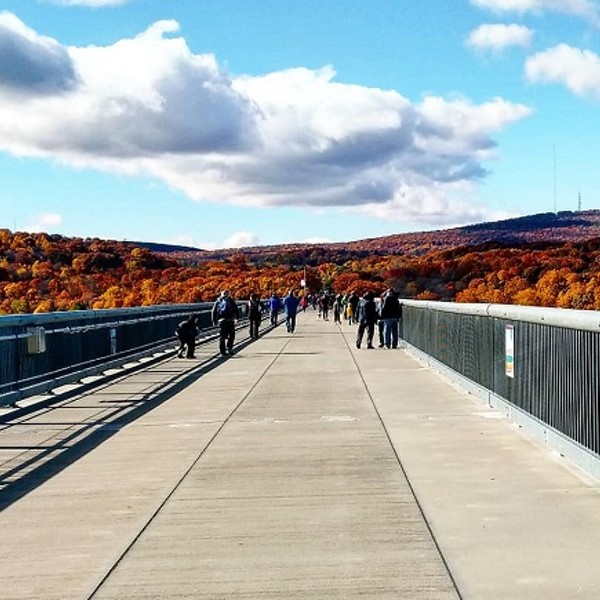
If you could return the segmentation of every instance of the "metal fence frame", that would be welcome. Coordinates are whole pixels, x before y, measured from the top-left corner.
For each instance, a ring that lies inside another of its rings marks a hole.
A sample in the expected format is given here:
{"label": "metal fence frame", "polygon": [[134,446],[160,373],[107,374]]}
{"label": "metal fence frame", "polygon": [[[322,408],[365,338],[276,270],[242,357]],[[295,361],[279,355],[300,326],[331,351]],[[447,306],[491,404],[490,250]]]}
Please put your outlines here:
{"label": "metal fence frame", "polygon": [[[490,394],[490,398],[500,399],[542,426],[544,439],[554,435],[561,436],[596,459],[600,458],[600,313],[591,311],[485,304],[462,304],[403,300],[402,338],[414,348],[437,361]],[[507,332],[510,328],[512,343],[507,348]],[[513,370],[506,367],[512,357]]]}
{"label": "metal fence frame", "polygon": [[[203,303],[100,310],[73,311],[9,316],[0,316],[0,406],[13,404],[22,398],[47,392],[59,387],[122,365],[131,361],[175,346],[176,341],[174,331],[177,323],[191,314],[198,314],[198,328],[204,332],[215,330],[211,322],[212,303]],[[240,303],[241,315],[245,317],[245,304]]]}

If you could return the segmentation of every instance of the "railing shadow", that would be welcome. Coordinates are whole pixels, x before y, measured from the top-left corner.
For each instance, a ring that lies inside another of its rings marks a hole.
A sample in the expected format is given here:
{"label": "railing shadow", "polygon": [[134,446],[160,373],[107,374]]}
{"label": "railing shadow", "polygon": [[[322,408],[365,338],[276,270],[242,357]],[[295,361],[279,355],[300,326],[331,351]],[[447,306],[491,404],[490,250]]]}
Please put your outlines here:
{"label": "railing shadow", "polygon": [[[5,470],[0,476],[0,511],[2,511],[98,447],[122,429],[175,396],[198,379],[232,358],[212,355],[204,361],[193,366],[177,376],[159,384],[151,390],[138,395],[132,400],[110,412],[102,411],[98,418],[83,422],[69,430],[69,434],[59,439],[29,448],[23,444],[19,449],[37,451],[35,456],[22,460],[19,464]],[[238,342],[236,350],[241,350],[255,341],[248,337]],[[32,407],[26,407],[11,416],[13,420],[32,411]],[[94,387],[99,387],[107,381],[97,381]],[[15,449],[15,446],[4,446],[5,449]],[[57,403],[59,400],[53,398],[52,402]],[[77,390],[79,397],[83,390]],[[268,332],[266,327],[261,334]]]}

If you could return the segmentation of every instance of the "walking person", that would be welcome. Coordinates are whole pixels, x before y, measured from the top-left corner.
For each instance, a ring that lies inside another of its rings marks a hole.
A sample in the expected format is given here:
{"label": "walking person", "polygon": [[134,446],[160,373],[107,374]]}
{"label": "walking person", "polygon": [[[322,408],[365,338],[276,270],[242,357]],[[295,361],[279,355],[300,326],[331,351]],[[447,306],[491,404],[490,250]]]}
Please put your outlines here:
{"label": "walking person", "polygon": [[250,339],[258,339],[259,335],[259,329],[262,318],[263,306],[258,294],[254,293],[250,296],[248,303],[249,331]]}
{"label": "walking person", "polygon": [[385,296],[381,310],[381,318],[384,323],[384,341],[385,347],[394,349],[398,347],[399,329],[399,323],[401,316],[401,307],[397,293],[393,289],[389,289]]}
{"label": "walking person", "polygon": [[357,293],[353,291],[350,295],[348,299],[348,303],[351,307],[351,315],[349,320],[351,324],[356,324],[358,321],[358,305],[360,301],[360,298]]}
{"label": "walking person", "polygon": [[270,297],[268,301],[268,305],[270,316],[270,320],[271,324],[276,325],[278,322],[278,315],[281,309],[281,301],[278,295],[273,292]]}
{"label": "walking person", "polygon": [[235,325],[239,317],[239,311],[236,303],[227,290],[223,290],[213,306],[212,313],[212,323],[219,326],[219,349],[222,356],[233,355],[233,347],[235,339]]}
{"label": "walking person", "polygon": [[342,321],[341,319],[343,310],[343,298],[342,294],[337,294],[334,301],[333,306],[334,322],[341,325]]}
{"label": "walking person", "polygon": [[349,302],[350,295],[347,292],[343,297],[342,301],[343,309],[343,317],[345,321],[347,321],[348,325],[352,325],[352,308]]}
{"label": "walking person", "polygon": [[180,344],[177,355],[179,358],[183,358],[184,353],[187,349],[186,358],[193,359],[194,357],[196,336],[198,335],[197,320],[197,315],[191,315],[185,320],[180,322],[177,326],[175,332]]}
{"label": "walking person", "polygon": [[304,312],[305,312],[307,307],[309,303],[306,295],[302,295],[299,302],[300,309]]}
{"label": "walking person", "polygon": [[378,314],[373,292],[368,291],[360,301],[358,307],[358,326],[356,342],[357,349],[360,349],[365,331],[366,333],[367,349],[373,349],[373,339],[375,327],[378,320]]}
{"label": "walking person", "polygon": [[378,319],[379,319],[377,324],[378,332],[379,348],[384,348],[384,322],[381,316],[381,312],[383,304],[385,298],[385,294],[382,294],[377,300],[376,304],[377,304]]}
{"label": "walking person", "polygon": [[320,309],[323,321],[329,321],[329,316],[330,298],[327,293],[323,293],[320,297]]}
{"label": "walking person", "polygon": [[283,306],[286,319],[286,326],[288,333],[293,333],[295,329],[296,321],[296,317],[298,310],[299,300],[297,296],[295,295],[293,290],[290,290],[283,300]]}

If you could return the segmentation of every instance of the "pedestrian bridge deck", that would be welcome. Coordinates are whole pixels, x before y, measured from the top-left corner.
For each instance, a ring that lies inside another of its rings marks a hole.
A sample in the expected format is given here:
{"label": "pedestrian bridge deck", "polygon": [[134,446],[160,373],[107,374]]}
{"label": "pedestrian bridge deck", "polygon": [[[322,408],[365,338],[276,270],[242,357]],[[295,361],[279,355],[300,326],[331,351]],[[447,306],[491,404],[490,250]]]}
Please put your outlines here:
{"label": "pedestrian bridge deck", "polygon": [[215,342],[199,347],[196,360],[172,359],[134,373],[82,395],[0,425],[0,563],[1,597],[6,600],[307,598],[438,599],[600,599],[600,486],[521,434],[500,415],[449,384],[403,350],[357,350],[354,346],[355,327],[319,321],[311,310],[299,316],[297,330],[292,336],[281,326],[252,343],[241,343],[234,358],[220,359]]}

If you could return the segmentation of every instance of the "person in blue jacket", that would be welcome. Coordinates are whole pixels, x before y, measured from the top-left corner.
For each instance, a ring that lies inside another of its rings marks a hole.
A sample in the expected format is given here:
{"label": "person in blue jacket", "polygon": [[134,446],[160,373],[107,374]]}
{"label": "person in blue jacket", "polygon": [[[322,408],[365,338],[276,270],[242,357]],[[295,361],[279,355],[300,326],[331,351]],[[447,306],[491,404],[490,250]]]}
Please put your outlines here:
{"label": "person in blue jacket", "polygon": [[273,292],[268,301],[268,306],[270,317],[270,323],[276,325],[278,321],[278,315],[280,311],[282,306],[281,301],[278,295]]}
{"label": "person in blue jacket", "polygon": [[283,302],[283,306],[286,319],[286,326],[288,333],[293,333],[295,329],[296,321],[296,317],[298,310],[299,302],[299,298],[295,294],[293,290],[289,290],[288,294],[284,297]]}

